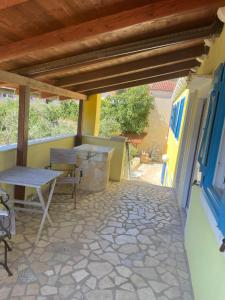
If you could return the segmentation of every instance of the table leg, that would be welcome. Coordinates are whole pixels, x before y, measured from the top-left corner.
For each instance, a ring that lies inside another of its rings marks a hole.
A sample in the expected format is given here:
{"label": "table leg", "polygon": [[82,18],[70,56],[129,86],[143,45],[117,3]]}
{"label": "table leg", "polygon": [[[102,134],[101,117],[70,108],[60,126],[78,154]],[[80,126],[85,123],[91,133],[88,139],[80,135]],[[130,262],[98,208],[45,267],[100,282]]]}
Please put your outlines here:
{"label": "table leg", "polygon": [[[44,213],[42,218],[39,230],[37,235],[36,242],[37,244],[40,239],[41,234],[42,232],[46,217],[48,216],[48,211],[52,198],[56,182],[56,179],[54,179],[53,183],[52,183],[50,191],[46,205],[44,209]],[[39,192],[37,189],[38,193],[39,196],[39,193],[42,197],[42,201],[43,199],[43,198],[41,190],[39,188]]]}
{"label": "table leg", "polygon": [[[37,191],[38,197],[42,206],[43,212],[45,211],[46,206],[42,192],[42,191],[41,189],[37,189]],[[51,226],[53,225],[53,223],[48,213],[47,214],[47,218]]]}

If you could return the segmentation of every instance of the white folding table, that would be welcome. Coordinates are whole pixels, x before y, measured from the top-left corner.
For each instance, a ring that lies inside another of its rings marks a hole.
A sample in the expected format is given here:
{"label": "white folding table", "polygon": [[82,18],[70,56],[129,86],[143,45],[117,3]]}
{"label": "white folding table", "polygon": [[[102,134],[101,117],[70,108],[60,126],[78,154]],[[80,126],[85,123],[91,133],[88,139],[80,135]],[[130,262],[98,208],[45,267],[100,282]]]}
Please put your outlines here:
{"label": "white folding table", "polygon": [[[38,201],[19,200],[15,199],[9,201],[13,204],[13,210],[18,210],[30,212],[38,212],[43,214],[36,240],[36,244],[39,240],[44,226],[44,224],[47,217],[48,220],[51,226],[52,225],[52,221],[48,213],[48,211],[53,195],[57,177],[61,175],[63,172],[53,170],[24,167],[17,166],[1,172],[0,173],[0,185],[3,184],[15,185],[33,188],[36,189],[38,197],[37,198]],[[47,184],[51,184],[51,186],[47,201],[45,204],[44,197],[42,191],[42,187]],[[22,204],[23,206],[19,207],[15,207],[14,204]]]}

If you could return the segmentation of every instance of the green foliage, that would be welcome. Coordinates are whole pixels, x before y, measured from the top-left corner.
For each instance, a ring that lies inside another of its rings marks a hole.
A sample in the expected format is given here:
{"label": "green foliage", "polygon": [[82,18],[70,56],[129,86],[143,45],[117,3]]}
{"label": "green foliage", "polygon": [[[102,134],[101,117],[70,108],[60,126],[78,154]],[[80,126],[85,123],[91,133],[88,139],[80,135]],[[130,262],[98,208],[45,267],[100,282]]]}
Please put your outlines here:
{"label": "green foliage", "polygon": [[[78,104],[73,101],[61,101],[63,102],[56,101],[47,103],[41,100],[31,101],[30,107],[29,118],[29,139],[33,139],[45,137],[54,136],[62,134],[72,134],[76,133],[76,129],[78,116]],[[18,111],[18,100],[0,100],[0,144],[7,144],[17,142]]]}
{"label": "green foliage", "polygon": [[0,102],[0,144],[6,144],[16,142],[17,137],[18,119],[18,104],[14,101],[10,100],[7,100]]}
{"label": "green foliage", "polygon": [[138,151],[137,148],[136,148],[131,144],[129,144],[129,148],[130,158],[132,159],[138,155]]}
{"label": "green foliage", "polygon": [[62,101],[61,104],[61,117],[64,119],[68,119],[72,120],[77,121],[79,109],[79,107],[77,103],[73,101]]}
{"label": "green foliage", "polygon": [[[103,132],[107,135],[110,135],[115,126],[117,132],[120,127],[120,131],[124,133],[142,133],[148,125],[148,118],[150,110],[154,108],[154,98],[149,95],[149,91],[147,86],[140,86],[132,88],[125,89],[118,91],[115,95],[109,96],[104,100],[102,104],[101,125],[101,132]],[[111,121],[113,125],[108,126],[110,134],[105,133],[105,129],[103,125]]]}
{"label": "green foliage", "polygon": [[109,116],[108,118],[104,118],[101,120],[100,129],[100,135],[105,137],[109,137],[117,135],[119,135],[121,131],[120,129],[120,125],[115,119],[113,116]]}

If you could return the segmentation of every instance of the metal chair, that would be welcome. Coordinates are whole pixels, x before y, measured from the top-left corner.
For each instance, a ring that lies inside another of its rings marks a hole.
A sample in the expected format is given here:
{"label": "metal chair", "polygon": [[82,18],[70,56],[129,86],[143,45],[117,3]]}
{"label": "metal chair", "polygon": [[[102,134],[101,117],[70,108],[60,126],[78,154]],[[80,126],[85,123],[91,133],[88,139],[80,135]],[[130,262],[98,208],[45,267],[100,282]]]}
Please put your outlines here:
{"label": "metal chair", "polygon": [[[8,251],[13,251],[6,240],[11,238],[11,213],[9,208],[7,204],[5,203],[9,201],[8,193],[7,195],[4,191],[0,190],[0,243],[3,242],[4,244],[4,262],[0,262],[0,266],[1,264],[5,269],[10,277],[11,276],[13,275],[8,266]],[[5,222],[6,218],[8,223],[6,226]]]}
{"label": "metal chair", "polygon": [[[73,149],[51,148],[50,151],[50,164],[49,168],[51,169],[63,171],[63,175],[62,175],[57,178],[57,184],[68,184],[72,185],[72,191],[71,195],[74,200],[74,206],[76,209],[77,195],[77,184],[79,184],[81,180],[82,176],[82,170],[78,165],[76,151]],[[70,195],[70,193],[56,193],[54,194],[63,195]]]}

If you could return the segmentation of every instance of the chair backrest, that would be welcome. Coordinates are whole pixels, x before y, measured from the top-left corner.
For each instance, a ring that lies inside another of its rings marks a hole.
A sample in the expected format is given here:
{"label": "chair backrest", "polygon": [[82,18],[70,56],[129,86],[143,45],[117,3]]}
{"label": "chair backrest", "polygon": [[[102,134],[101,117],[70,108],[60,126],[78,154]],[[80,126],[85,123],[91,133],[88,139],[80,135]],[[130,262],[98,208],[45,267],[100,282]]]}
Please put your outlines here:
{"label": "chair backrest", "polygon": [[73,165],[77,163],[76,150],[74,149],[69,149],[55,148],[51,148],[50,151],[50,163],[53,164],[69,164]]}

